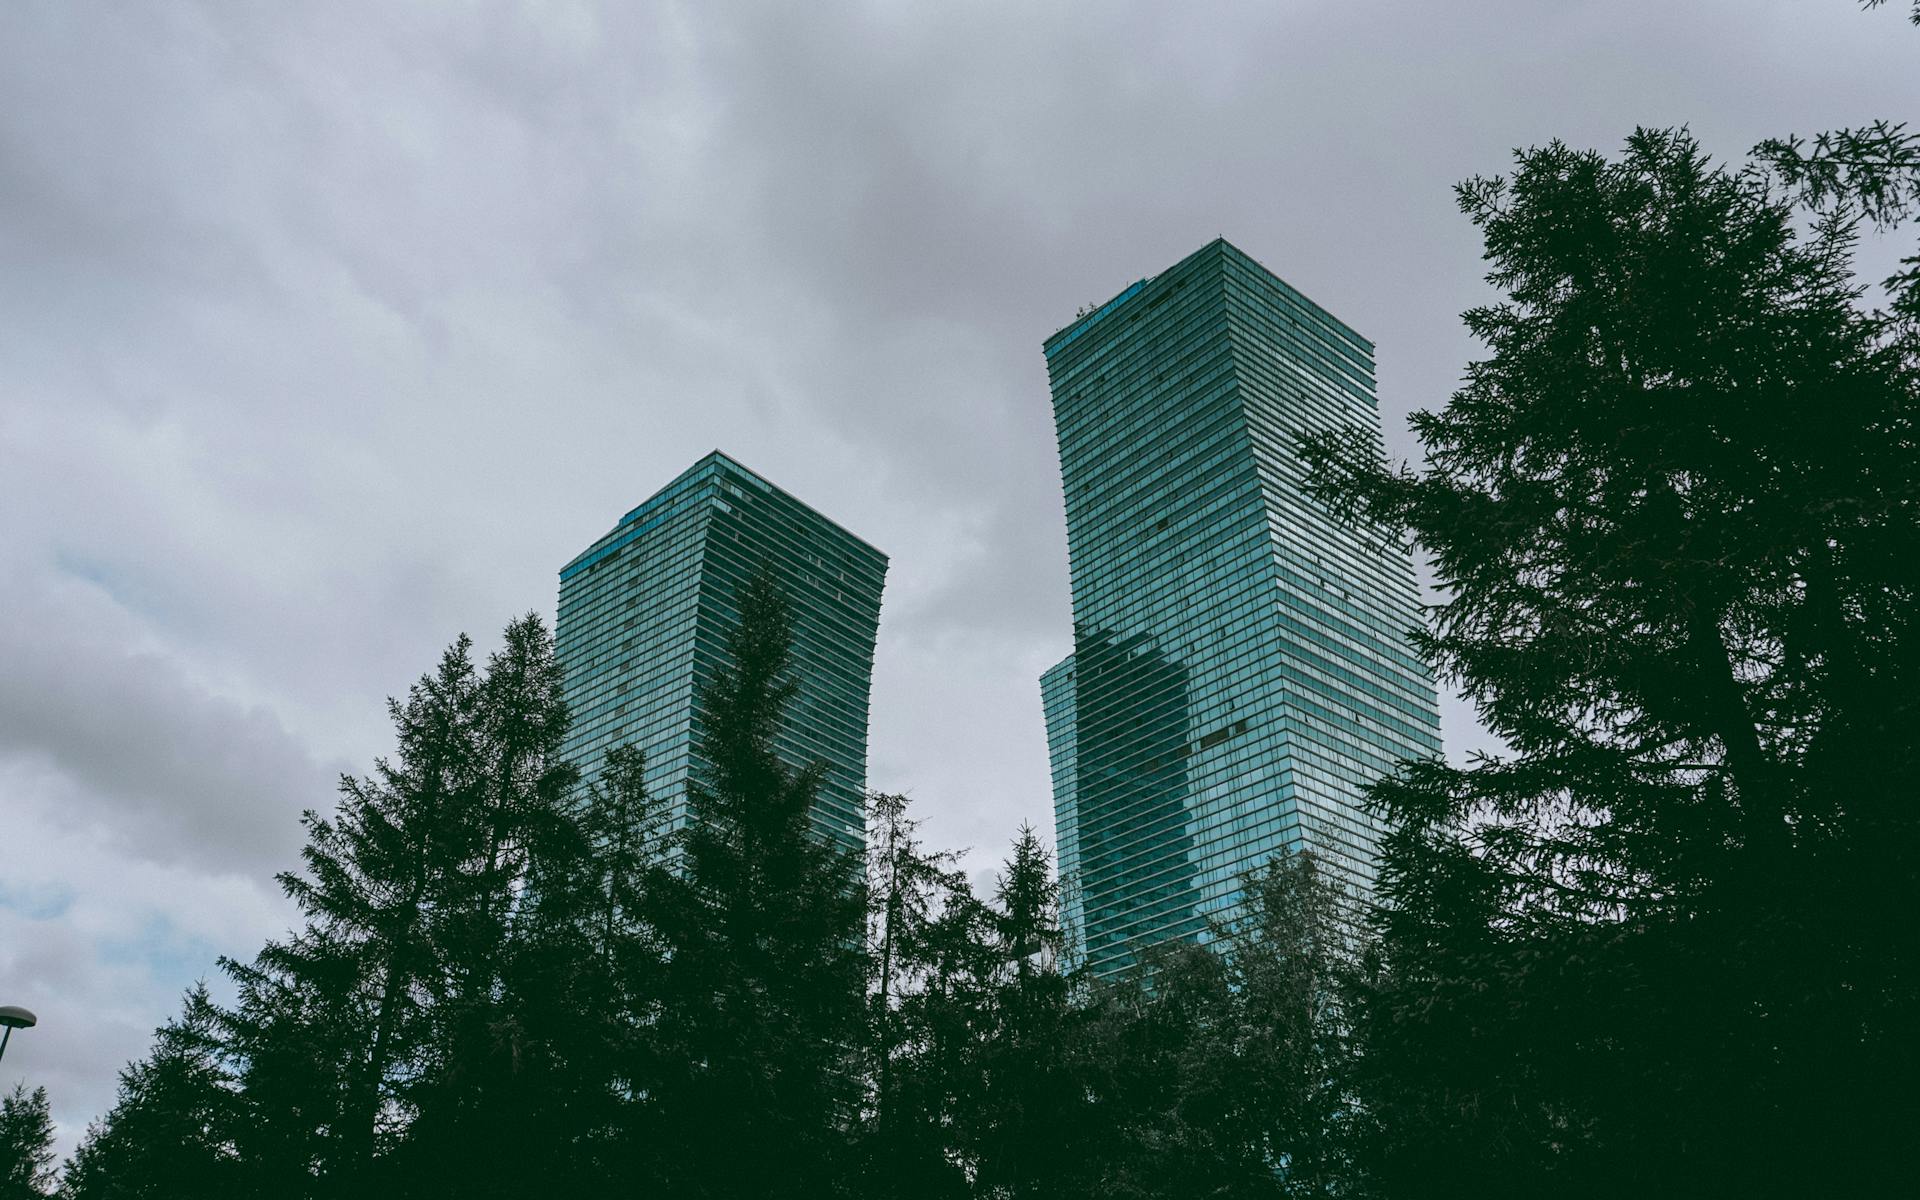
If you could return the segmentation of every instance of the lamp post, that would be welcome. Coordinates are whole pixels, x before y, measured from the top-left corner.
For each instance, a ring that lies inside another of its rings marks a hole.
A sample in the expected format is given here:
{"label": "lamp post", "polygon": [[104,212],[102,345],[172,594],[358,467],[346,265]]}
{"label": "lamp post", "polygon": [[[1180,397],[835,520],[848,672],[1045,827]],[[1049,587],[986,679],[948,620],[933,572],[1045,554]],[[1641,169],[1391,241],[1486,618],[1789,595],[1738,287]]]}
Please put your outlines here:
{"label": "lamp post", "polygon": [[37,1024],[37,1018],[27,1009],[16,1006],[0,1006],[0,1058],[4,1057],[5,1050],[14,1029],[30,1028]]}

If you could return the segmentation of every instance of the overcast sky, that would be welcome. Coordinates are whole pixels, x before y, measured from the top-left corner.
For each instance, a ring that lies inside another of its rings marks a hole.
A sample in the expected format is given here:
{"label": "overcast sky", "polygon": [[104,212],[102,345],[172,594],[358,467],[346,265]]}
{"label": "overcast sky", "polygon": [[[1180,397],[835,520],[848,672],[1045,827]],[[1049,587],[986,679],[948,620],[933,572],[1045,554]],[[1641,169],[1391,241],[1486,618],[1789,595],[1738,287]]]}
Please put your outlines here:
{"label": "overcast sky", "polygon": [[[1041,341],[1076,312],[1223,234],[1375,341],[1389,448],[1407,454],[1406,412],[1442,403],[1473,351],[1456,314],[1483,295],[1477,241],[1449,186],[1550,138],[1613,150],[1635,124],[1690,124],[1710,151],[1736,157],[1761,137],[1917,114],[1920,36],[1895,9],[1860,14],[1850,0],[1199,4],[446,4],[0,3],[0,1001],[37,1009],[43,1024],[13,1040],[0,1075],[49,1087],[64,1143],[112,1100],[113,1075],[221,952],[246,957],[290,919],[270,874],[294,862],[302,808],[331,806],[336,774],[363,770],[391,744],[382,706],[464,629],[488,646],[515,613],[553,610],[558,567],[704,452],[718,446],[887,551],[892,559],[876,666],[870,782],[916,795],[935,841],[974,848],[984,870],[1021,819],[1052,830],[1036,675],[1069,649],[1065,537]],[[1454,704],[1446,731],[1456,753],[1480,737]]]}

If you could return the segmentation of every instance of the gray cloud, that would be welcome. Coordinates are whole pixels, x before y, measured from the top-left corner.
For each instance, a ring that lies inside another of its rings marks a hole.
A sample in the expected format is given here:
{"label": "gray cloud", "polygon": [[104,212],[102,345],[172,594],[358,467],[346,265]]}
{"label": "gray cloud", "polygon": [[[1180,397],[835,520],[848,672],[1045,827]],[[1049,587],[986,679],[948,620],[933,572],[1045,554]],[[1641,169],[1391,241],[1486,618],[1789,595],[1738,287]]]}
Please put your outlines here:
{"label": "gray cloud", "polygon": [[[979,847],[973,869],[989,870],[1018,820],[1051,827],[1036,678],[1068,645],[1065,544],[1040,341],[1073,314],[1222,233],[1376,340],[1389,448],[1410,455],[1406,412],[1442,403],[1472,352],[1456,314],[1482,295],[1477,239],[1452,208],[1451,183],[1505,166],[1510,148],[1554,138],[1611,148],[1635,123],[1688,123],[1723,156],[1770,135],[1907,115],[1920,99],[1913,34],[1896,11],[1857,12],[1845,1],[1424,4],[608,4],[82,6],[30,0],[0,6],[0,686],[1,981],[61,1016],[7,1069],[50,1073],[68,1126],[92,1112],[193,974],[195,946],[243,953],[285,916],[262,877],[297,839],[292,813],[331,801],[330,763],[363,769],[388,743],[382,706],[462,628],[485,637],[518,610],[551,610],[557,566],[704,451],[720,445],[892,554],[875,687],[872,782],[918,795],[936,841]],[[129,960],[115,950],[152,927],[173,953]],[[1456,749],[1483,739],[1455,704],[1446,727]],[[99,1031],[85,1052],[56,1029]]]}
{"label": "gray cloud", "polygon": [[299,846],[297,818],[301,808],[323,806],[333,777],[270,713],[209,693],[160,653],[128,645],[124,621],[93,588],[76,582],[38,594],[13,586],[0,588],[10,620],[0,627],[0,661],[7,665],[6,686],[0,689],[0,760],[13,760],[52,773],[71,792],[58,817],[72,824],[97,826],[123,854],[212,873],[240,872],[263,880],[290,864]]}

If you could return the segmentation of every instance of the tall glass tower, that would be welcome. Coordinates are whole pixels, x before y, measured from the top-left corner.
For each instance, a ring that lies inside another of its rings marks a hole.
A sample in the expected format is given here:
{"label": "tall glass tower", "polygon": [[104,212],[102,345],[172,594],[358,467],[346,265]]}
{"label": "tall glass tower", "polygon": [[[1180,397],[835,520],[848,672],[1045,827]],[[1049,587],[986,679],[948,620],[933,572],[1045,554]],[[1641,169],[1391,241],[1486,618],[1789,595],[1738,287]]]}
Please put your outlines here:
{"label": "tall glass tower", "polygon": [[739,621],[735,600],[741,585],[761,569],[769,570],[793,602],[794,660],[799,687],[776,750],[793,766],[821,760],[828,769],[813,815],[816,831],[854,853],[864,849],[864,795],[871,673],[887,556],[716,450],[631,512],[561,570],[555,643],[574,724],[562,751],[594,781],[610,748],[630,742],[645,751],[649,792],[663,801],[671,829],[688,821],[687,783],[698,763],[699,700],[726,653],[727,634]]}
{"label": "tall glass tower", "polygon": [[1364,788],[1402,759],[1441,751],[1434,684],[1404,635],[1417,621],[1415,576],[1406,554],[1372,544],[1310,496],[1294,443],[1300,430],[1357,427],[1379,444],[1371,343],[1221,239],[1078,319],[1045,342],[1065,492],[1075,652],[1042,676],[1061,868],[1076,953],[1098,975],[1124,968],[1147,943],[1202,936],[1208,919],[1236,903],[1241,875],[1282,850],[1310,849],[1337,882],[1364,896],[1374,881],[1378,828],[1362,806]]}

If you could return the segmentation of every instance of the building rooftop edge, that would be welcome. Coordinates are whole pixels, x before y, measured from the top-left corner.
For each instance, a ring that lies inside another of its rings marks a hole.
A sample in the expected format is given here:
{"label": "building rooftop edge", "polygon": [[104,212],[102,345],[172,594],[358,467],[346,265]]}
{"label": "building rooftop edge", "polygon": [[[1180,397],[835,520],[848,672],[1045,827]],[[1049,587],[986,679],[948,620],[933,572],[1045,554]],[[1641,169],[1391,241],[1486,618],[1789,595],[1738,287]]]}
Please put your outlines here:
{"label": "building rooftop edge", "polygon": [[623,516],[612,528],[595,539],[559,569],[558,574],[564,580],[577,564],[592,555],[600,542],[639,518],[653,503],[711,463],[723,463],[769,490],[782,496],[805,509],[834,530],[876,555],[884,566],[890,564],[890,557],[876,546],[853,532],[818,508],[748,467],[733,456],[715,448],[699,458]]}
{"label": "building rooftop edge", "polygon": [[1242,257],[1323,314],[1337,326],[1366,346],[1370,354],[1377,351],[1377,343],[1288,282],[1283,277],[1223,236],[1218,236],[1161,271],[1138,280],[1092,310],[1057,330],[1042,342],[1043,354],[1048,355],[1069,343],[1157,279],[1173,273],[1201,255],[1223,248]]}

